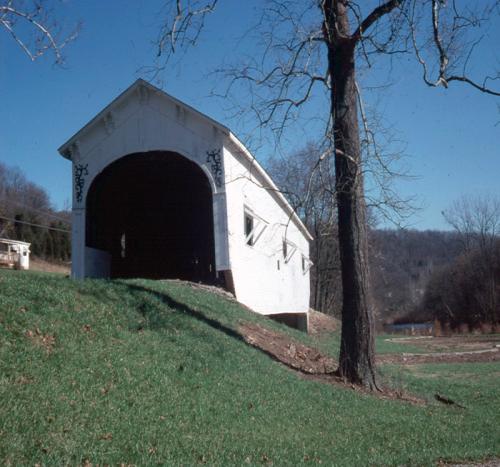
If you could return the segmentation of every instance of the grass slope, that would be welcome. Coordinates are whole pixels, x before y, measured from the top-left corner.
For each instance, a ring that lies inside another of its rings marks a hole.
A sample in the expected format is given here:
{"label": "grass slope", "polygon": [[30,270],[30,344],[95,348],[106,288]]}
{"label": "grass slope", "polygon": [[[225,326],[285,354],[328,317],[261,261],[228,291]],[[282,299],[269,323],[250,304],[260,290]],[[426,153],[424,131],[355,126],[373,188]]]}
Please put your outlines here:
{"label": "grass slope", "polygon": [[[238,305],[220,297],[179,284],[148,281],[72,281],[53,274],[0,271],[0,464],[11,465],[97,464],[259,464],[290,465],[321,462],[328,465],[431,465],[439,459],[462,460],[500,456],[498,364],[420,366],[406,371],[390,366],[381,370],[402,385],[429,398],[430,404],[424,407],[377,398],[317,382],[304,380],[257,350],[245,344],[234,331],[241,321],[255,321],[283,331],[310,344],[313,339],[241,309]],[[441,392],[467,406],[466,410],[438,405],[432,398],[434,392]]]}

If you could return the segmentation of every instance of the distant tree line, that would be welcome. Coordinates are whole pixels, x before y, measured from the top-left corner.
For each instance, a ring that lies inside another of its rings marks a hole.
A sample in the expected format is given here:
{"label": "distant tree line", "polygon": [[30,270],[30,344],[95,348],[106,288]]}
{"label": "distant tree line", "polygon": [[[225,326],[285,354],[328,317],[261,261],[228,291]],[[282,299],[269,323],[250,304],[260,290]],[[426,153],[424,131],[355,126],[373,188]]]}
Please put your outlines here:
{"label": "distant tree line", "polygon": [[[376,322],[379,329],[387,322],[417,322],[433,320],[429,313],[424,313],[422,304],[429,282],[436,272],[452,264],[460,254],[460,244],[459,237],[455,232],[427,231],[420,231],[408,229],[379,229],[372,227],[369,233],[369,261],[372,278],[372,297],[377,309]],[[336,238],[331,237],[315,238],[311,246],[311,257],[315,263],[311,270],[311,308],[339,317],[341,309],[341,286]]]}
{"label": "distant tree line", "polygon": [[443,214],[448,223],[454,228],[460,241],[461,253],[453,263],[436,271],[431,277],[421,304],[420,311],[454,328],[466,323],[472,329],[486,323],[493,325],[500,324],[500,199],[488,196],[464,196],[452,204]]}
{"label": "distant tree line", "polygon": [[466,323],[470,329],[479,328],[483,323],[495,324],[500,323],[500,241],[498,241],[487,254],[479,249],[475,249],[464,253],[452,264],[435,273],[430,280],[421,307],[421,316],[438,319],[441,323],[450,325],[451,328],[456,328]]}
{"label": "distant tree line", "polygon": [[28,180],[22,171],[16,168],[11,168],[0,162],[0,238],[6,238],[24,241],[31,243],[31,251],[33,255],[51,261],[69,261],[71,253],[70,222],[70,214],[67,210],[59,211],[53,209],[49,196],[43,188]]}

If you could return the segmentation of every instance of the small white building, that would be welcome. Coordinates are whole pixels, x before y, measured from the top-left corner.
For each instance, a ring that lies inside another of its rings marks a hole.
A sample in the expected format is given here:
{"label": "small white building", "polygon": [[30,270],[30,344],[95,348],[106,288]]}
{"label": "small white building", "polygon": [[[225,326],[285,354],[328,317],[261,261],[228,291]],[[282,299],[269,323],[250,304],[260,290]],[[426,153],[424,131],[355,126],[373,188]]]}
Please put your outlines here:
{"label": "small white building", "polygon": [[2,238],[0,238],[0,266],[3,267],[18,269],[23,270],[28,270],[29,268],[30,243],[21,241]]}
{"label": "small white building", "polygon": [[72,277],[129,277],[174,278],[209,283],[219,283],[235,294],[237,300],[257,312],[295,322],[303,328],[309,306],[309,243],[311,235],[267,174],[252,155],[229,129],[143,80],[138,80],[58,149],[73,165]]}

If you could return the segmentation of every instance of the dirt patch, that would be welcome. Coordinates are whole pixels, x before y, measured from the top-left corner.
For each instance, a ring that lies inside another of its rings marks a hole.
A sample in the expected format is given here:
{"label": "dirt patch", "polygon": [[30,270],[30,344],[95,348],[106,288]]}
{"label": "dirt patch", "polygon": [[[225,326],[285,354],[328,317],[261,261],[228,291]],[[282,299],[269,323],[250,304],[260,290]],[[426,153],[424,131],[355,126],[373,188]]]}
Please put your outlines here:
{"label": "dirt patch", "polygon": [[428,354],[411,354],[407,353],[399,354],[390,354],[377,356],[377,363],[409,365],[431,363],[468,363],[491,362],[500,361],[500,350],[497,348],[484,350],[461,352],[432,353]]}
{"label": "dirt patch", "polygon": [[15,384],[22,385],[32,384],[34,381],[34,379],[30,377],[22,375],[16,378],[14,382]]}
{"label": "dirt patch", "polygon": [[31,341],[33,345],[43,348],[49,354],[51,353],[55,345],[55,337],[50,334],[43,334],[37,327],[34,331],[30,330],[26,331],[26,337]]}
{"label": "dirt patch", "polygon": [[316,349],[304,345],[284,334],[268,329],[256,324],[243,323],[238,330],[247,343],[257,348],[284,365],[298,373],[301,378],[334,385],[351,389],[357,392],[369,394],[383,399],[400,400],[414,404],[423,405],[427,404],[424,400],[402,391],[397,391],[387,388],[382,388],[378,391],[371,391],[366,388],[348,383],[336,374],[337,363],[334,359],[321,353]]}
{"label": "dirt patch", "polygon": [[[286,335],[266,328],[257,324],[244,323],[237,329],[247,343],[259,349],[288,367],[307,375],[323,376],[328,375],[333,377],[337,366],[336,360],[311,347],[305,346]],[[378,355],[376,359],[378,364],[390,364],[409,365],[431,363],[471,363],[500,361],[500,348],[490,348],[489,349],[460,352],[451,352],[420,354],[411,353]]]}
{"label": "dirt patch", "polygon": [[331,316],[325,314],[312,309],[309,309],[309,333],[313,335],[324,334],[334,332],[340,327],[339,321]]}
{"label": "dirt patch", "polygon": [[424,350],[434,352],[488,350],[500,345],[500,335],[466,335],[464,336],[436,337],[417,337],[395,338],[387,339],[387,341],[410,345],[419,347]]}
{"label": "dirt patch", "polygon": [[66,274],[69,275],[71,267],[69,263],[54,263],[43,260],[39,258],[31,258],[30,263],[30,270],[36,271],[56,273]]}
{"label": "dirt patch", "polygon": [[258,348],[280,362],[293,369],[306,374],[317,375],[333,374],[337,366],[336,361],[332,358],[324,355],[315,349],[304,345],[292,339],[286,335],[268,329],[256,324],[245,323],[239,327],[239,331],[247,343]]}

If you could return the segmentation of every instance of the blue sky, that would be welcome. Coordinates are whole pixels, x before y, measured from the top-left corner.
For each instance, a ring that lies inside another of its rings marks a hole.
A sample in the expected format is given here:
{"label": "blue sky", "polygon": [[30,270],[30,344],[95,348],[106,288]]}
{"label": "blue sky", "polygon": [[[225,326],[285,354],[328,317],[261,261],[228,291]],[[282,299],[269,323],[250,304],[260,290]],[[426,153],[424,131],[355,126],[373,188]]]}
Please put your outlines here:
{"label": "blue sky", "polygon": [[[29,178],[47,189],[55,205],[60,208],[71,198],[71,164],[57,154],[57,148],[138,77],[145,77],[140,68],[152,64],[155,52],[152,43],[156,37],[161,18],[161,0],[130,0],[87,1],[65,0],[58,7],[57,13],[62,24],[72,25],[81,19],[83,27],[77,40],[65,50],[66,64],[63,68],[54,66],[52,57],[47,56],[32,64],[6,33],[0,29],[0,160],[6,164],[19,166]],[[451,86],[448,90],[427,88],[420,79],[420,71],[409,58],[396,64],[389,74],[383,66],[373,70],[367,82],[387,81],[387,76],[394,84],[386,90],[367,94],[366,98],[392,127],[398,138],[405,142],[406,165],[415,178],[396,183],[401,196],[416,196],[423,209],[411,219],[412,228],[446,228],[440,212],[461,194],[486,193],[500,196],[500,126],[499,99],[481,94],[465,86]],[[219,12],[208,20],[206,29],[197,48],[189,52],[177,66],[173,66],[165,76],[164,90],[234,129],[238,135],[246,131],[241,122],[231,118],[218,100],[208,97],[214,84],[208,73],[225,60],[234,58],[235,40],[250,24],[256,2],[233,2],[225,0]],[[499,69],[498,48],[482,52],[481,61]],[[285,150],[292,150],[307,138],[314,138],[313,130],[295,140],[291,137]],[[491,28],[489,39],[492,44],[500,44],[500,21]],[[273,150],[272,146],[262,145],[256,154],[257,159],[264,160]],[[244,42],[241,46],[249,54],[252,50],[252,45]]]}

